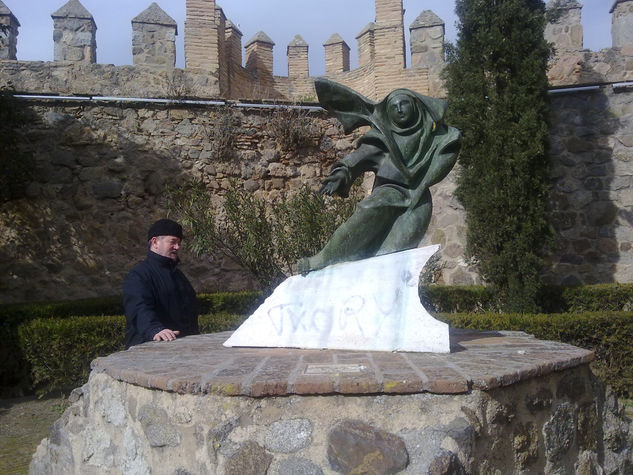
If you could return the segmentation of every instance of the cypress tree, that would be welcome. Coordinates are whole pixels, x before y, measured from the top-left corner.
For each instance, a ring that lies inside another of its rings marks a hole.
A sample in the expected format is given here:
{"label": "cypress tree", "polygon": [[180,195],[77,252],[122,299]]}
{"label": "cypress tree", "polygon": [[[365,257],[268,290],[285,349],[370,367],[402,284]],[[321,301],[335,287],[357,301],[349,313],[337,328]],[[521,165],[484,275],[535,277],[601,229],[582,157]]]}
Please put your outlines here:
{"label": "cypress tree", "polygon": [[466,210],[467,234],[467,253],[474,257],[483,278],[498,294],[502,307],[508,311],[530,312],[539,310],[538,298],[542,284],[543,257],[553,234],[548,223],[548,201],[550,166],[546,150],[549,141],[547,92],[548,88],[547,68],[552,49],[544,38],[547,11],[542,0],[456,0],[456,10],[459,19],[457,44],[449,47],[445,75],[451,123],[463,131],[463,139],[456,195]]}

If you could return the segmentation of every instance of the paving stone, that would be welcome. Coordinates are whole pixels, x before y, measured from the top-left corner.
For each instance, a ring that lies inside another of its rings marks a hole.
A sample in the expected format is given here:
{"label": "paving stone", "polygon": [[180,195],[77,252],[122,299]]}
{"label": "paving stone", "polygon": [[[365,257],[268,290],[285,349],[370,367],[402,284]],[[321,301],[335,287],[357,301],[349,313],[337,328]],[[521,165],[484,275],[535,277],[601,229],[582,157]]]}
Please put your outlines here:
{"label": "paving stone", "polygon": [[[254,397],[321,394],[373,394],[377,393],[406,394],[425,392],[440,394],[466,393],[474,389],[489,390],[591,362],[594,357],[593,352],[557,342],[542,341],[520,332],[485,332],[451,329],[451,341],[454,350],[451,354],[349,351],[333,350],[306,350],[287,348],[227,348],[221,344],[230,337],[230,332],[185,337],[169,343],[151,342],[135,346],[128,350],[97,359],[93,363],[93,369],[125,382],[152,389],[160,389],[179,393],[202,394],[241,395]],[[537,411],[547,406],[553,394],[526,395],[526,404],[531,411]],[[563,394],[576,388],[572,381],[559,389]]]}

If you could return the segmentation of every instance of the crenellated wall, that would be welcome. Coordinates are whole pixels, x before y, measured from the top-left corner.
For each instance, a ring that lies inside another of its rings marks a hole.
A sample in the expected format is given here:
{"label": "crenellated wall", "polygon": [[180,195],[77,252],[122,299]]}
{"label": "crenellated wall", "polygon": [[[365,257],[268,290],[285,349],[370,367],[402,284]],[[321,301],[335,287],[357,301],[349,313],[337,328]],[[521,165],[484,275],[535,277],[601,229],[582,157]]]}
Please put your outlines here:
{"label": "crenellated wall", "polygon": [[[175,37],[179,31],[175,22],[155,2],[132,20],[134,65],[142,70],[147,79],[139,83],[139,74],[130,74],[129,67],[102,66],[93,71],[91,95],[136,95],[142,97],[162,97],[177,96],[246,99],[302,100],[316,99],[308,64],[309,46],[298,34],[287,47],[288,76],[273,76],[273,40],[262,30],[242,45],[242,34],[214,0],[181,0],[186,2],[185,41],[185,70],[175,70]],[[444,96],[441,74],[444,64],[444,21],[428,9],[423,11],[409,27],[410,35],[411,65],[406,65],[403,0],[375,0],[376,18],[357,35],[359,66],[351,70],[350,59],[351,47],[336,32],[324,43],[326,76],[357,90],[374,100],[380,100],[395,87],[407,87],[434,97]],[[85,64],[96,64],[96,22],[79,0],[70,0],[52,15],[55,28],[55,61],[34,65],[30,62],[15,61],[19,23],[8,7],[0,0],[0,24],[7,25],[9,30],[0,34],[0,86],[10,82],[21,92],[70,94],[83,93],[86,88]],[[548,8],[558,13],[544,34],[556,47],[549,74],[553,86],[628,81],[633,77],[633,0],[615,0],[611,9],[613,21],[612,32],[613,47],[596,53],[583,48],[582,5],[578,0],[550,0]],[[160,74],[173,77],[171,90],[166,90]],[[54,89],[40,77],[55,76],[57,85]],[[135,77],[133,82],[116,83],[119,76]],[[30,73],[34,69],[40,71],[35,76]],[[194,76],[194,80],[177,80]],[[63,76],[59,64],[64,64]]]}
{"label": "crenellated wall", "polygon": [[[189,177],[202,178],[218,199],[234,177],[243,188],[273,200],[307,182],[316,186],[328,172],[331,163],[352,150],[354,136],[344,137],[333,120],[316,113],[314,144],[298,151],[282,150],[266,130],[270,112],[261,108],[234,108],[238,123],[235,162],[220,162],[213,153],[214,139],[209,133],[217,116],[216,108],[185,103],[109,102],[99,96],[145,98],[265,98],[279,100],[315,98],[308,66],[309,45],[298,35],[288,46],[289,76],[272,75],[272,39],[261,31],[242,48],[242,34],[212,0],[187,0],[186,69],[173,68],[170,45],[178,29],[155,3],[134,19],[135,66],[104,65],[93,62],[96,46],[85,28],[93,23],[77,0],[73,0],[57,11],[62,31],[55,39],[69,44],[58,49],[81,58],[76,61],[29,62],[12,59],[0,60],[0,88],[11,82],[20,93],[87,97],[73,100],[25,102],[33,117],[23,149],[36,158],[36,176],[25,198],[4,204],[0,210],[0,230],[8,239],[0,249],[0,302],[83,297],[118,293],[123,275],[145,252],[141,237],[149,221],[166,213],[162,198],[166,186]],[[626,23],[633,0],[614,1],[614,36],[621,45],[596,52],[582,49],[581,9],[577,0],[556,0],[548,5],[563,10],[546,34],[558,47],[549,73],[552,89],[552,225],[556,232],[556,245],[548,261],[547,280],[557,283],[633,282],[633,44],[625,43]],[[407,87],[431,95],[442,95],[443,21],[427,10],[411,25],[412,67],[396,66],[383,58],[385,47],[401,51],[399,1],[375,0],[380,15],[358,35],[359,68],[348,68],[345,46],[334,40],[338,53],[330,77],[371,98],[380,99],[384,88]],[[434,213],[424,244],[443,244],[441,282],[452,284],[480,283],[474,265],[465,258],[465,212],[454,197],[456,170],[444,182],[433,187]],[[185,257],[185,267],[198,291],[248,288],[254,281],[231,262]],[[0,23],[10,27],[0,37],[0,54],[14,55],[19,23],[0,0]],[[70,14],[68,24],[59,11]]]}

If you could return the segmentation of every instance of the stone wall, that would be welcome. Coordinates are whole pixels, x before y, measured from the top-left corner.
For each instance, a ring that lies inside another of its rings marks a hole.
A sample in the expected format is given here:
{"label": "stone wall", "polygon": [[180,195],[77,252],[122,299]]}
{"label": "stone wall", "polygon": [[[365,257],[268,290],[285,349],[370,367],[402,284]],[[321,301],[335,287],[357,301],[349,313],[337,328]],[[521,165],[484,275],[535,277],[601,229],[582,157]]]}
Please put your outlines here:
{"label": "stone wall", "polygon": [[[25,128],[24,151],[36,157],[36,176],[24,199],[5,203],[0,211],[0,229],[9,239],[0,250],[0,301],[5,302],[72,298],[118,294],[124,273],[145,254],[143,234],[151,221],[165,214],[164,194],[166,187],[193,177],[202,179],[219,199],[234,178],[248,190],[272,200],[298,188],[304,181],[316,188],[334,161],[352,150],[355,136],[343,136],[336,121],[314,111],[313,145],[299,150],[283,150],[266,127],[273,109],[237,107],[230,108],[236,119],[235,134],[236,153],[232,161],[220,161],[215,154],[216,126],[222,107],[166,104],[44,100],[27,102],[34,123]],[[552,95],[554,118],[551,149],[554,161],[552,179],[552,224],[556,231],[556,243],[545,275],[554,283],[633,282],[633,261],[631,250],[633,239],[633,138],[633,94],[625,88],[615,89],[610,86],[594,90]],[[434,213],[423,244],[442,244],[441,282],[447,284],[470,284],[482,282],[464,254],[466,230],[464,211],[453,195],[458,168],[441,183],[433,187]],[[232,290],[253,287],[254,281],[228,260],[194,259],[185,253],[183,266],[198,291]]]}
{"label": "stone wall", "polygon": [[232,475],[267,473],[275,475],[357,473],[350,470],[365,467],[364,473],[438,474],[537,473],[629,473],[631,466],[631,432],[613,397],[605,398],[603,387],[584,366],[489,391],[474,390],[464,394],[348,395],[298,396],[256,398],[210,394],[196,395],[154,390],[120,382],[103,373],[93,373],[86,385],[71,394],[71,405],[37,449],[30,467],[30,474],[137,473],[214,473]]}
{"label": "stone wall", "polygon": [[[220,132],[215,127],[220,111],[212,107],[173,107],[145,104],[50,103],[44,102],[28,106],[33,121],[25,129],[24,151],[36,157],[35,178],[24,199],[4,203],[0,212],[0,230],[7,238],[0,250],[0,301],[7,302],[73,298],[119,294],[123,276],[131,266],[146,255],[145,232],[152,221],[165,215],[164,195],[167,187],[192,178],[203,179],[218,198],[222,196],[232,177],[250,191],[273,200],[305,182],[315,186],[327,174],[333,161],[351,150],[351,138],[342,137],[334,121],[316,113],[312,145],[298,151],[281,149],[265,127],[273,111],[259,108],[231,108],[238,124],[234,129],[236,153],[231,161],[220,161],[214,151],[214,138]],[[183,267],[198,291],[232,290],[252,287],[254,281],[227,259],[194,259],[185,252]]]}
{"label": "stone wall", "polygon": [[551,151],[553,157],[552,188],[553,225],[556,231],[556,242],[548,273],[550,280],[568,285],[610,282],[631,282],[633,275],[633,109],[633,95],[630,90],[605,87],[571,94],[557,94],[552,97],[553,121]]}

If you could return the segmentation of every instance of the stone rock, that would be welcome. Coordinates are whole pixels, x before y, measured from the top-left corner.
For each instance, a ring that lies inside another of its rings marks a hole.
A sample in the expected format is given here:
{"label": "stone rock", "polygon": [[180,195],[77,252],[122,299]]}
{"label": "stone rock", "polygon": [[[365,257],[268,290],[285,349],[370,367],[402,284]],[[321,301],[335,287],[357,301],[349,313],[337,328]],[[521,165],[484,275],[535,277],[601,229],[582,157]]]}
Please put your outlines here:
{"label": "stone rock", "polygon": [[529,411],[533,414],[538,411],[541,411],[550,407],[551,407],[554,396],[550,390],[546,388],[541,388],[538,392],[534,394],[530,394],[526,395],[525,400],[525,404]]}
{"label": "stone rock", "polygon": [[311,421],[307,419],[295,419],[291,420],[283,420],[273,423],[270,427],[265,440],[265,445],[266,449],[273,452],[286,453],[292,453],[310,445],[313,427]]}
{"label": "stone rock", "polygon": [[360,421],[346,420],[333,427],[328,435],[328,441],[327,454],[330,465],[333,469],[345,473],[359,473],[386,474],[397,473],[408,466],[409,458],[403,439],[391,433],[376,429]]}
{"label": "stone rock", "polygon": [[109,468],[113,466],[114,462],[114,449],[110,437],[104,432],[94,428],[90,427],[83,432],[83,439],[82,462],[88,465],[103,468]]}
{"label": "stone rock", "polygon": [[145,405],[140,408],[138,418],[142,425],[146,437],[151,447],[160,447],[169,446],[174,447],[179,445],[181,440],[181,436],[172,424],[170,424],[167,412],[163,409],[155,406]]}
{"label": "stone rock", "polygon": [[260,445],[253,441],[246,441],[240,448],[235,455],[228,460],[225,466],[225,475],[260,475],[266,473],[273,457],[264,450]]}
{"label": "stone rock", "polygon": [[126,415],[126,411],[119,394],[112,390],[112,388],[105,388],[103,392],[96,397],[100,398],[94,403],[100,407],[103,418],[109,423],[113,424],[116,426],[121,426],[125,423]]}
{"label": "stone rock", "polygon": [[543,430],[545,438],[545,444],[546,454],[549,461],[556,461],[566,453],[568,452],[575,440],[577,421],[577,414],[572,405],[568,403],[564,402],[557,407],[551,419],[544,425]]}
{"label": "stone rock", "polygon": [[117,181],[104,181],[102,182],[93,183],[92,189],[96,199],[120,198],[123,187],[122,183]]}
{"label": "stone rock", "polygon": [[444,450],[441,454],[435,457],[430,464],[428,472],[429,475],[465,475],[466,472],[458,458],[454,453]]}
{"label": "stone rock", "polygon": [[317,466],[309,460],[301,458],[291,458],[283,460],[279,465],[277,475],[323,475],[323,471]]}
{"label": "stone rock", "polygon": [[123,436],[123,456],[122,463],[123,473],[138,475],[148,475],[152,473],[147,461],[141,449],[138,445],[139,438],[132,428],[127,426]]}
{"label": "stone rock", "polygon": [[583,452],[580,456],[576,468],[575,475],[601,475],[605,473],[600,466],[597,456],[594,452]]}
{"label": "stone rock", "polygon": [[426,351],[444,353],[450,352],[448,325],[434,319],[421,305],[418,293],[418,283],[420,272],[428,260],[440,247],[436,245],[350,262],[340,263],[303,275],[292,276],[280,284],[273,293],[233,334],[223,345],[228,346],[322,348],[379,351]]}

